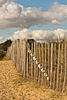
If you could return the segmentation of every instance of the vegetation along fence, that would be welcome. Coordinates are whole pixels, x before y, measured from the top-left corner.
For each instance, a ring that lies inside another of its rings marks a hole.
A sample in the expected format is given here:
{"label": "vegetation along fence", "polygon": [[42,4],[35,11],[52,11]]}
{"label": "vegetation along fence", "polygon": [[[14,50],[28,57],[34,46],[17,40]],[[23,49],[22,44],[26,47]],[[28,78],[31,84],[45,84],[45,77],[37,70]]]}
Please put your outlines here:
{"label": "vegetation along fence", "polygon": [[25,39],[21,40],[19,40],[13,41],[10,47],[8,48],[7,53],[10,58],[14,63],[17,69],[18,70],[22,71],[24,78],[26,78],[26,77],[31,81],[35,81],[40,85],[44,85],[50,87],[52,89],[62,91],[62,92],[67,91],[67,44],[59,43],[40,43],[34,42],[30,43]]}

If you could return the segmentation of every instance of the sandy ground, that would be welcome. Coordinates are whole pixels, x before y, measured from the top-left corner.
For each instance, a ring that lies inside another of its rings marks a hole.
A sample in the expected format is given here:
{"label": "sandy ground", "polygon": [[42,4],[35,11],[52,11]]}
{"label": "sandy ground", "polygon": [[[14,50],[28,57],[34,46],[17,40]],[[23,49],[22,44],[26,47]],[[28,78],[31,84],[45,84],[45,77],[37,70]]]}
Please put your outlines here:
{"label": "sandy ground", "polygon": [[34,83],[32,82],[29,83],[29,81],[23,80],[22,77],[21,73],[17,72],[17,71],[11,60],[7,60],[9,61],[0,61],[0,100],[67,100],[67,96],[66,93],[62,93],[64,94],[51,90],[52,89],[47,89],[42,86],[40,87],[36,87]]}

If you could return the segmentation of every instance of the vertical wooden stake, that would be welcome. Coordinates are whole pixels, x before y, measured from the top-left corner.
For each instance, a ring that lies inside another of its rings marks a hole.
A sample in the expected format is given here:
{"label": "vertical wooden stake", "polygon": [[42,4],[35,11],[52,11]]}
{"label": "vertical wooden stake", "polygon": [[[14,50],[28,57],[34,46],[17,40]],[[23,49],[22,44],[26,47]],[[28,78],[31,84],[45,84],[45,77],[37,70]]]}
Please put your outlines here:
{"label": "vertical wooden stake", "polygon": [[[38,43],[36,43],[36,51],[37,61],[38,63]],[[36,70],[37,68],[36,73],[37,76],[36,77],[37,82],[38,80],[38,64],[36,64]]]}
{"label": "vertical wooden stake", "polygon": [[61,54],[61,71],[60,80],[60,84],[59,88],[60,86],[60,92],[61,90],[61,83],[62,77],[62,73],[63,61],[63,45],[62,43]]}
{"label": "vertical wooden stake", "polygon": [[[34,80],[35,82],[36,74],[36,64],[34,60]],[[36,45],[34,41],[34,55],[35,57],[35,50],[36,46],[35,45]]]}
{"label": "vertical wooden stake", "polygon": [[[31,62],[30,57],[30,52],[29,55],[29,80],[30,82],[31,74],[31,63],[30,60]],[[29,51],[30,49],[30,44],[29,46]]]}
{"label": "vertical wooden stake", "polygon": [[53,84],[53,89],[55,89],[55,80],[56,76],[55,78],[56,72],[56,44],[54,44],[54,73]]}
{"label": "vertical wooden stake", "polygon": [[59,67],[60,55],[60,44],[58,44],[58,61],[57,72],[57,90],[59,85],[59,83],[58,85],[59,75]]}
{"label": "vertical wooden stake", "polygon": [[[40,52],[40,42],[39,44],[39,63],[41,63],[41,59]],[[40,82],[40,76],[41,72],[39,67],[39,76],[38,85]]]}
{"label": "vertical wooden stake", "polygon": [[[46,71],[46,42],[45,44],[45,73]],[[46,84],[46,77],[45,79],[45,86]]]}
{"label": "vertical wooden stake", "polygon": [[53,43],[51,43],[51,67],[50,76],[51,74],[50,79],[50,86],[52,89],[52,74],[53,62]]}
{"label": "vertical wooden stake", "polygon": [[[33,65],[32,56],[31,58],[31,78],[33,82]],[[31,49],[33,55],[33,43],[31,43]]]}
{"label": "vertical wooden stake", "polygon": [[[50,75],[50,71],[49,68],[50,70],[49,63],[49,42],[48,44],[48,75]],[[48,82],[48,87],[49,85],[49,80]]]}
{"label": "vertical wooden stake", "polygon": [[29,68],[28,63],[28,46],[29,44],[27,42],[27,80],[28,78],[28,66]]}
{"label": "vertical wooden stake", "polygon": [[64,80],[62,92],[63,94],[64,90],[64,89],[66,81],[66,69],[67,65],[66,58],[66,53],[67,55],[66,50],[67,44],[65,44],[65,71]]}
{"label": "vertical wooden stake", "polygon": [[[42,52],[42,69],[43,67],[43,43],[41,44]],[[43,82],[43,71],[42,74],[42,78],[41,85]]]}

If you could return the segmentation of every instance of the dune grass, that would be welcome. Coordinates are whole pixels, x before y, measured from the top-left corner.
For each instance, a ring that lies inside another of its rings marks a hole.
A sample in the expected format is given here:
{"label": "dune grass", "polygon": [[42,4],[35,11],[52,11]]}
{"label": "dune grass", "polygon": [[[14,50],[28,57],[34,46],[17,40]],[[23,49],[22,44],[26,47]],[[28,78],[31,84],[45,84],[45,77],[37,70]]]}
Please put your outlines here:
{"label": "dune grass", "polygon": [[9,57],[8,57],[6,52],[4,51],[0,51],[0,61],[10,60]]}

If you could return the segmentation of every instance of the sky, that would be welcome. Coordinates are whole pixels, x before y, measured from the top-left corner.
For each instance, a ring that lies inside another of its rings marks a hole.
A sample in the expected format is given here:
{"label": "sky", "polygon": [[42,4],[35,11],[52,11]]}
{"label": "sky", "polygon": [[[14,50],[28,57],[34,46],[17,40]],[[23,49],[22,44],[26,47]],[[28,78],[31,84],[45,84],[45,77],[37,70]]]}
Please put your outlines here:
{"label": "sky", "polygon": [[42,41],[42,39],[46,41],[47,38],[52,39],[56,40],[55,39],[60,37],[62,39],[65,37],[63,36],[67,37],[67,0],[0,0],[0,43],[2,43],[8,39],[11,39],[13,41],[17,39],[21,39],[25,38],[29,39],[32,38],[36,40],[41,39]]}

